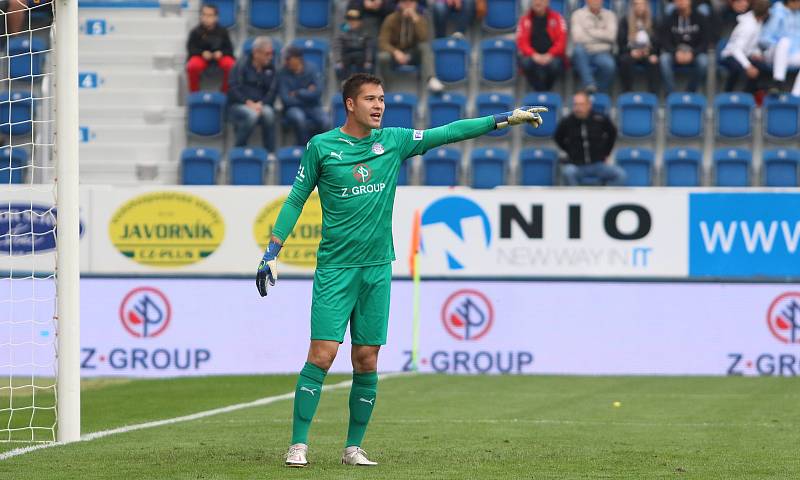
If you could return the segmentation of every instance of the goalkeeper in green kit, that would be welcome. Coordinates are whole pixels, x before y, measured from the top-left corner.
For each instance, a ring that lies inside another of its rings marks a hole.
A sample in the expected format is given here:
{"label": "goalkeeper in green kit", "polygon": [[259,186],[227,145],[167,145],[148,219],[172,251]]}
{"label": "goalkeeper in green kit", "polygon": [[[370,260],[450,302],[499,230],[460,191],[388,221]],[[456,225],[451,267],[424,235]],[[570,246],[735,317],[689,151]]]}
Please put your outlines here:
{"label": "goalkeeper in green kit", "polygon": [[260,296],[267,296],[267,285],[274,285],[277,278],[277,256],[299,217],[307,199],[314,189],[318,189],[323,216],[321,241],[318,250],[311,311],[311,341],[306,362],[297,381],[294,400],[292,438],[285,464],[291,467],[303,467],[308,465],[308,431],[318,405],[326,373],[332,364],[349,322],[352,344],[353,380],[349,400],[350,417],[342,464],[369,466],[378,464],[369,460],[361,445],[376,401],[378,380],[377,363],[380,347],[386,343],[390,300],[391,262],[395,260],[392,235],[392,212],[399,171],[404,160],[439,146],[477,137],[494,130],[524,123],[541,126],[543,107],[525,107],[501,114],[457,121],[444,126],[425,130],[398,128],[380,128],[385,106],[381,79],[370,74],[355,74],[344,82],[342,95],[347,114],[345,125],[314,136],[306,146],[292,189],[275,222],[271,239],[258,268],[256,283]]}

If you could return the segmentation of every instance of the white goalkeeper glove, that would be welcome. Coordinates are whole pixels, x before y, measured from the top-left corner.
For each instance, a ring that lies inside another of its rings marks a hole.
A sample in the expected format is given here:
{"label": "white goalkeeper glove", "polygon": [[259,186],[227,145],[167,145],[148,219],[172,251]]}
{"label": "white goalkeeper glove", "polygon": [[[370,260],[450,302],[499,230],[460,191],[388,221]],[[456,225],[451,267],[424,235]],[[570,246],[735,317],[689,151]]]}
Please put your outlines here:
{"label": "white goalkeeper glove", "polygon": [[511,112],[506,112],[494,115],[496,129],[500,129],[524,123],[530,123],[535,129],[542,125],[543,120],[540,114],[549,110],[545,107],[537,106],[524,106],[516,109]]}

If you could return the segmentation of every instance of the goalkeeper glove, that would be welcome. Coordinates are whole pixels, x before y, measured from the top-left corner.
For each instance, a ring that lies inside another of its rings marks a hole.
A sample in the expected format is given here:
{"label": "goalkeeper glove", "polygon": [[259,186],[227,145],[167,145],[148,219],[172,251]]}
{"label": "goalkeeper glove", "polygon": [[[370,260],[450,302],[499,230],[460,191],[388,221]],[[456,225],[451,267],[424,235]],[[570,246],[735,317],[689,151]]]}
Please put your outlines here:
{"label": "goalkeeper glove", "polygon": [[542,125],[543,121],[540,113],[549,111],[546,107],[536,106],[533,107],[527,106],[518,108],[511,112],[506,112],[494,115],[496,125],[496,129],[501,129],[509,126],[518,125],[524,123],[530,123],[535,129]]}
{"label": "goalkeeper glove", "polygon": [[274,286],[277,279],[277,256],[282,247],[280,243],[271,240],[267,247],[262,259],[259,264],[256,279],[256,284],[259,294],[263,297],[267,295],[268,284]]}

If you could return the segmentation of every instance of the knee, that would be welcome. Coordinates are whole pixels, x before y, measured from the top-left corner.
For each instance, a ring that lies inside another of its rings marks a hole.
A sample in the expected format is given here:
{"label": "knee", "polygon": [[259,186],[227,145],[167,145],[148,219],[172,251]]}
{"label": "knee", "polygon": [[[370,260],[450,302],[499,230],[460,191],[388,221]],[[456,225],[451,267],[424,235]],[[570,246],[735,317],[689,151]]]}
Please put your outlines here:
{"label": "knee", "polygon": [[274,124],[275,119],[275,115],[274,111],[271,107],[267,105],[262,105],[261,120],[264,125],[270,125]]}
{"label": "knee", "polygon": [[370,348],[369,349],[363,348],[353,352],[352,360],[353,366],[355,371],[360,373],[365,372],[372,372],[377,371],[378,350]]}
{"label": "knee", "polygon": [[433,6],[433,15],[435,19],[445,19],[447,15],[448,11],[448,7],[445,2],[435,2]]}
{"label": "knee", "polygon": [[296,125],[303,125],[305,122],[305,116],[301,109],[296,107],[292,107],[287,110],[286,115],[286,120],[291,124]]}
{"label": "knee", "polygon": [[669,52],[665,52],[660,54],[659,60],[660,66],[661,64],[662,69],[671,69],[672,65],[672,56]]}
{"label": "knee", "polygon": [[324,370],[328,371],[331,367],[335,359],[336,355],[336,351],[330,351],[322,349],[314,349],[312,348],[309,353],[308,358],[308,362],[313,364],[319,367]]}
{"label": "knee", "polygon": [[599,69],[603,72],[611,76],[615,70],[615,62],[613,56],[609,54],[598,55],[596,63]]}
{"label": "knee", "polygon": [[704,74],[708,67],[708,55],[706,54],[699,54],[696,58],[696,68]]}
{"label": "knee", "polygon": [[206,67],[206,63],[201,57],[197,56],[192,56],[186,64],[186,68],[187,72],[192,73],[199,73],[203,71]]}
{"label": "knee", "polygon": [[235,59],[230,56],[222,56],[218,61],[218,65],[223,71],[227,73],[232,69],[235,64]]}

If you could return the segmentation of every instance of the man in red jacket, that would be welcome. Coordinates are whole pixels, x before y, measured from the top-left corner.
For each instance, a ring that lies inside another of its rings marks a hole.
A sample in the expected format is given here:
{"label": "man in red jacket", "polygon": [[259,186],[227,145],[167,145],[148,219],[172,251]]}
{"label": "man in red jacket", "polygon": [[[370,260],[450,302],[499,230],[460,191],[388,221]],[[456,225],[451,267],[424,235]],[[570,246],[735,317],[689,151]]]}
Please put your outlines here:
{"label": "man in red jacket", "polygon": [[565,21],[560,14],[549,8],[549,0],[533,0],[530,10],[520,18],[516,36],[517,48],[520,56],[519,63],[533,91],[550,91],[559,74],[565,66],[565,52],[567,41],[567,29]]}

